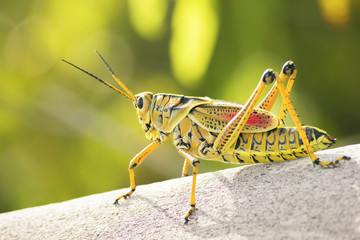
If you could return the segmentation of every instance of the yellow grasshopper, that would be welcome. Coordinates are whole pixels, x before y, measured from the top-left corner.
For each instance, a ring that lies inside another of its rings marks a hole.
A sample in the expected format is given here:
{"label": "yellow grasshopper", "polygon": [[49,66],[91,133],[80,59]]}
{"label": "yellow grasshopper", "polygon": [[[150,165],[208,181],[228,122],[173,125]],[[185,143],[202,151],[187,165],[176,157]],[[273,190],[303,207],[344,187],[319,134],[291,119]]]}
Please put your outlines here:
{"label": "yellow grasshopper", "polygon": [[[97,53],[113,77],[123,90],[119,89],[88,72],[67,61],[63,61],[86,73],[124,96],[133,102],[138,118],[147,139],[153,141],[133,158],[129,164],[130,186],[131,190],[127,193],[118,197],[113,204],[117,204],[120,199],[126,199],[132,195],[136,188],[134,170],[149,154],[170,136],[176,148],[185,159],[182,175],[186,177],[190,163],[193,168],[193,178],[190,202],[190,209],[185,216],[185,223],[189,222],[189,217],[195,209],[195,191],[196,179],[200,159],[234,163],[259,163],[280,162],[300,158],[308,155],[315,166],[319,165],[326,168],[338,167],[340,159],[349,160],[351,157],[343,156],[333,161],[320,161],[314,152],[331,146],[336,140],[321,129],[309,126],[302,126],[290,101],[289,97],[297,72],[295,65],[292,61],[287,61],[279,74],[270,69],[266,70],[262,75],[256,89],[245,104],[220,100],[216,100],[206,97],[193,97],[171,94],[145,92],[135,95],[119,80],[99,53]],[[279,92],[283,100],[279,118],[270,112]],[[284,127],[283,120],[287,109],[296,127]],[[266,97],[255,107],[266,86],[275,80],[277,80]],[[286,89],[284,85],[284,81],[289,77]]]}

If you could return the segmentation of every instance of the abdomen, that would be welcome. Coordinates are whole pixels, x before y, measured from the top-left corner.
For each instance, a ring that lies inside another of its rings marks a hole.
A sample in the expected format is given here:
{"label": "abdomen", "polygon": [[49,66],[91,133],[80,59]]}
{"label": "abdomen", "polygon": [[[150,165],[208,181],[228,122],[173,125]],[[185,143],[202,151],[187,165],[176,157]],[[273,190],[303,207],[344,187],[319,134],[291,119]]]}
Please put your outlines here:
{"label": "abdomen", "polygon": [[[249,134],[240,134],[239,138],[235,146],[233,155],[238,162],[250,163],[267,162],[277,162],[295,159],[306,156],[307,154],[306,148],[299,134],[298,130],[294,127],[279,127],[268,132]],[[315,127],[305,126],[303,128],[305,131],[310,144],[313,148],[314,151],[325,149],[331,146],[336,140],[333,138],[324,131]]]}
{"label": "abdomen", "polygon": [[[213,149],[213,144],[218,134],[205,130],[188,118],[185,118],[174,130],[172,134],[174,145],[179,149],[183,149],[200,159],[236,163],[262,163],[286,161],[306,156],[307,154],[305,146],[299,135],[298,130],[294,127],[279,127],[266,132],[256,133],[241,133],[233,147],[225,153],[220,154]],[[329,148],[336,140],[322,130],[315,127],[303,126],[310,144],[315,151]]]}

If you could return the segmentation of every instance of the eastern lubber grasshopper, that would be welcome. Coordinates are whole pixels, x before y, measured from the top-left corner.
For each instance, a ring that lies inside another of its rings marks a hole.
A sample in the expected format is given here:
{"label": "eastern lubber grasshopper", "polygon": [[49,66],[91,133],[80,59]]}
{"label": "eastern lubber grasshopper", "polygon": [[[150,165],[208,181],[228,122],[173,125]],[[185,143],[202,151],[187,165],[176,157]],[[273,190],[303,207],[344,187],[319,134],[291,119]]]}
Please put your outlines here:
{"label": "eastern lubber grasshopper", "polygon": [[[124,96],[133,102],[141,125],[147,139],[153,141],[133,158],[129,164],[130,184],[131,191],[118,197],[113,204],[117,204],[120,199],[126,199],[132,195],[136,188],[134,170],[149,154],[170,136],[176,148],[185,159],[182,175],[186,177],[190,163],[193,168],[193,179],[190,203],[190,209],[185,216],[185,223],[189,222],[189,217],[195,208],[195,192],[196,178],[198,171],[199,159],[236,163],[260,163],[279,162],[309,156],[314,165],[319,165],[326,168],[331,168],[339,166],[339,161],[343,159],[347,160],[351,157],[343,156],[329,162],[321,161],[313,152],[330,147],[336,140],[318,127],[302,126],[289,98],[290,93],[297,73],[297,69],[292,61],[287,61],[279,74],[268,68],[263,74],[254,92],[245,104],[220,100],[214,100],[207,97],[193,97],[171,94],[154,94],[150,92],[145,92],[135,95],[119,80],[99,53],[97,53],[113,77],[122,88],[121,90],[67,61],[63,61],[86,73]],[[279,117],[270,112],[279,92],[282,98],[282,105]],[[284,127],[283,121],[287,109],[296,127]],[[266,86],[275,80],[276,81],[266,97],[256,106],[259,99]],[[284,85],[284,81],[289,77],[286,89]]]}

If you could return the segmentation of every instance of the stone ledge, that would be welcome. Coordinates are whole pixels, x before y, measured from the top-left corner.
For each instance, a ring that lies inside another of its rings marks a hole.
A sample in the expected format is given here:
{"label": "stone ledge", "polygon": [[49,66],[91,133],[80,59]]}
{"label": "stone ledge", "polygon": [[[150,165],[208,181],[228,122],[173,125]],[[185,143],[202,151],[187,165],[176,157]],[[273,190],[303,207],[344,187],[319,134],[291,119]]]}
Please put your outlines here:
{"label": "stone ledge", "polygon": [[343,162],[339,168],[329,169],[314,168],[308,158],[281,163],[252,165],[203,174],[199,174],[197,185],[197,209],[187,225],[183,225],[183,218],[189,206],[190,191],[192,178],[188,177],[139,186],[133,196],[116,207],[112,204],[115,197],[129,190],[124,189],[98,194],[58,203],[0,214],[0,239],[191,239],[213,238],[230,239],[277,239],[287,238],[296,239],[360,239],[360,144],[317,152],[317,155],[323,160],[331,160],[342,155],[350,156],[352,160]]}

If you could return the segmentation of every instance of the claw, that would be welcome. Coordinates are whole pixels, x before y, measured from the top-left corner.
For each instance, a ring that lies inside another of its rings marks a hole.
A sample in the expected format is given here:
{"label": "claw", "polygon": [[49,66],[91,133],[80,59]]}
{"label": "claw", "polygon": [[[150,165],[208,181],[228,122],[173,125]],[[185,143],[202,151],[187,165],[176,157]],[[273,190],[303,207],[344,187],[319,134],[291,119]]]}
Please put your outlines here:
{"label": "claw", "polygon": [[324,168],[334,168],[340,166],[339,161],[335,160],[337,161],[325,162],[320,162],[320,166]]}
{"label": "claw", "polygon": [[184,224],[187,224],[189,221],[189,216],[194,212],[195,208],[195,204],[191,204],[190,206],[191,206],[190,210],[189,210],[184,219]]}
{"label": "claw", "polygon": [[325,161],[321,161],[318,159],[316,159],[313,163],[314,165],[318,165],[324,168],[332,168],[339,167],[340,165],[340,160],[350,160],[351,158],[347,156],[344,156],[340,157],[334,161],[328,161],[330,162]]}
{"label": "claw", "polygon": [[114,204],[115,205],[119,205],[119,200],[122,198],[127,199],[127,196],[125,195],[123,195],[119,197],[114,201],[113,205]]}
{"label": "claw", "polygon": [[123,198],[125,199],[125,200],[131,196],[131,194],[135,191],[135,187],[134,189],[131,189],[127,194],[119,196],[114,202],[114,205],[118,205],[119,204],[118,201]]}

